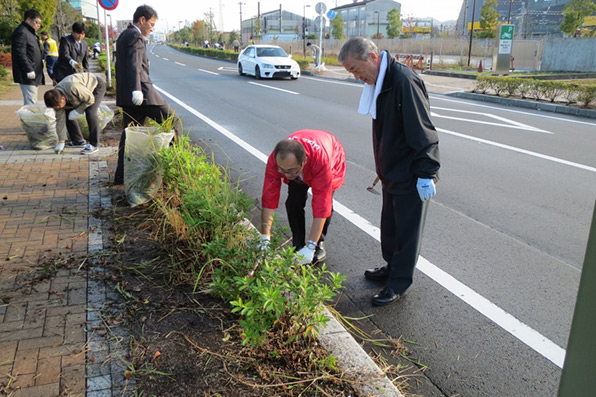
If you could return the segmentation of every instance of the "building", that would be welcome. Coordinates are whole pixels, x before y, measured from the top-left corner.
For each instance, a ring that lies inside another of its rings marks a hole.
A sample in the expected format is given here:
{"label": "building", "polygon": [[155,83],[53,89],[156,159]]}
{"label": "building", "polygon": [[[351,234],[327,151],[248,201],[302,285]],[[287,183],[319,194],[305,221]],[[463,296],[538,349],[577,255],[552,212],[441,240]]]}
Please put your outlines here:
{"label": "building", "polygon": [[[499,15],[499,23],[510,23],[515,25],[516,38],[521,39],[532,38],[550,35],[563,36],[559,28],[563,20],[563,7],[572,0],[497,0],[498,4],[496,8]],[[481,15],[481,9],[486,0],[475,0],[476,7],[473,11],[474,0],[464,0],[461,8],[456,27],[457,34],[460,36],[468,36],[470,31],[472,18],[474,19],[474,30],[479,29],[479,22]]]}
{"label": "building", "polygon": [[395,8],[401,12],[401,4],[392,0],[369,0],[359,1],[355,0],[353,3],[331,9],[344,20],[344,37],[354,37],[363,36],[371,38],[376,37],[378,32],[381,37],[387,37],[387,13]]}
{"label": "building", "polygon": [[67,0],[68,3],[86,19],[91,19],[97,22],[98,14],[98,2],[95,0]]}
{"label": "building", "polygon": [[242,42],[247,42],[254,38],[260,37],[264,40],[288,40],[303,39],[303,35],[307,35],[312,32],[318,34],[320,28],[316,26],[313,20],[305,17],[304,15],[300,15],[284,10],[279,9],[272,11],[263,13],[259,16],[256,16],[242,21],[241,32]]}

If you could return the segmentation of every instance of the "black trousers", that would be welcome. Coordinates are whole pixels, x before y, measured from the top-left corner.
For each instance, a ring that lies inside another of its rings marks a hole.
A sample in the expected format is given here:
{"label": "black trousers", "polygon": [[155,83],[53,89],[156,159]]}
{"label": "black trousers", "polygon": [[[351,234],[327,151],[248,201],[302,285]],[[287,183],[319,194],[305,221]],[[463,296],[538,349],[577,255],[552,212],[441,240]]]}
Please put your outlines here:
{"label": "black trousers", "polygon": [[[161,123],[172,115],[173,113],[168,105],[143,105],[139,106],[123,106],[123,123],[124,127],[119,144],[117,168],[115,174],[114,181],[121,183],[124,177],[124,151],[126,136],[125,130],[131,123],[134,125],[140,126],[144,125],[146,118],[152,119],[159,123]],[[175,126],[176,138],[180,136],[182,132],[180,121],[177,117],[176,119]]]}
{"label": "black trousers", "polygon": [[[98,83],[93,92],[94,98],[94,104],[84,110],[89,130],[89,143],[97,148],[99,141],[99,129],[98,110],[106,91],[106,86],[104,81],[100,78],[98,78]],[[68,112],[66,115],[66,125],[69,138],[72,142],[80,142],[84,140],[77,120],[68,120]]]}
{"label": "black trousers", "polygon": [[381,218],[381,241],[382,255],[389,268],[389,276],[386,285],[399,294],[403,294],[412,284],[414,271],[419,255],[425,219],[429,201],[422,202],[416,190],[406,194],[394,195],[383,189],[383,204]]}
{"label": "black trousers", "polygon": [[[303,183],[293,181],[289,181],[288,188],[288,196],[285,204],[289,223],[292,234],[292,239],[294,247],[298,250],[302,248],[306,245],[305,242],[306,228],[305,223],[305,209],[308,193],[309,186]],[[317,243],[323,242],[325,239],[333,212],[325,221],[322,233]]]}

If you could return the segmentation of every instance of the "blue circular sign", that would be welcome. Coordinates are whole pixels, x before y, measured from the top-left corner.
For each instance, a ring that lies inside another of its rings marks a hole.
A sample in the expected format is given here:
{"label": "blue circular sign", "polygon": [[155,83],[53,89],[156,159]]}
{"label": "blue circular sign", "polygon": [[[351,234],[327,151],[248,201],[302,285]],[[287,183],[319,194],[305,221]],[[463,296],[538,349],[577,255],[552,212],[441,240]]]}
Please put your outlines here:
{"label": "blue circular sign", "polygon": [[118,5],[118,0],[99,0],[99,5],[106,10],[114,10]]}
{"label": "blue circular sign", "polygon": [[335,18],[336,14],[336,12],[332,10],[329,10],[327,14],[327,17],[332,20],[333,19]]}

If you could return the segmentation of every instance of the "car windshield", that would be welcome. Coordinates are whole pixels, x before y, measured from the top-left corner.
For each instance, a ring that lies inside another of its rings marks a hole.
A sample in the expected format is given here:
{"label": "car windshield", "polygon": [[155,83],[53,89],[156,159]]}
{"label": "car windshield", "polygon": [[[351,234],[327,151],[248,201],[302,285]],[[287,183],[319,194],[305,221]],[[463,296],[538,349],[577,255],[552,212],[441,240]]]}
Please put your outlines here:
{"label": "car windshield", "polygon": [[257,48],[257,56],[260,57],[286,57],[288,56],[282,48],[272,47],[267,47],[263,48]]}

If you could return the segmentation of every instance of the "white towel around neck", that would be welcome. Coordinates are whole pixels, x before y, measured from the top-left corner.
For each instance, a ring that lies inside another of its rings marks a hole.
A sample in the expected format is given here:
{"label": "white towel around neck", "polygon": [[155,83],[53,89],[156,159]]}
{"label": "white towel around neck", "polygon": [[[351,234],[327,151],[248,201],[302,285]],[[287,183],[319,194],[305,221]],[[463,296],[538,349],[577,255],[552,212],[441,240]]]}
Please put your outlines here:
{"label": "white towel around neck", "polygon": [[358,111],[361,114],[367,114],[371,115],[373,119],[376,119],[376,101],[382,87],[387,67],[387,54],[385,50],[381,54],[381,63],[377,80],[374,85],[366,84],[365,82],[359,104]]}

